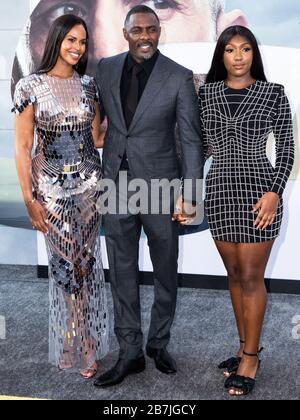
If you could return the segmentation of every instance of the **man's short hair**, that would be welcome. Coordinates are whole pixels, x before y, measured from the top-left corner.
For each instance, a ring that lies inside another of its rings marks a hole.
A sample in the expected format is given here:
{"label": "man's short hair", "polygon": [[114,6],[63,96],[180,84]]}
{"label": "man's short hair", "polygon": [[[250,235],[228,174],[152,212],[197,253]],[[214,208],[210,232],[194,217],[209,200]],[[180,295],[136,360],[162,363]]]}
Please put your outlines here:
{"label": "man's short hair", "polygon": [[159,24],[160,22],[160,20],[158,16],[154,10],[149,7],[145,5],[139,5],[134,7],[133,7],[128,13],[126,17],[124,25],[125,25],[125,29],[128,26],[131,16],[140,13],[149,14],[153,14],[156,18]]}

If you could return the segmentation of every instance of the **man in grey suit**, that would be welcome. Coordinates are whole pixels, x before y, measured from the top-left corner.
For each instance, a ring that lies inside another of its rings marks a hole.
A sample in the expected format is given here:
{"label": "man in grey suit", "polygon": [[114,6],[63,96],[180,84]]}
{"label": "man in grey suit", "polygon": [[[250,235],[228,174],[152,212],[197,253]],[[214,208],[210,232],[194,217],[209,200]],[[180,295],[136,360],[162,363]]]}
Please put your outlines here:
{"label": "man in grey suit", "polygon": [[[103,165],[104,177],[117,182],[121,171],[126,171],[129,179],[142,179],[149,185],[153,179],[164,179],[171,180],[182,177],[193,181],[190,202],[179,203],[180,211],[186,206],[191,207],[196,199],[196,180],[202,179],[203,161],[200,124],[197,101],[192,72],[162,55],[157,48],[161,31],[159,20],[155,12],[146,6],[136,6],[128,14],[125,21],[124,36],[129,44],[129,52],[101,60],[98,66],[96,79],[99,88],[102,114],[107,116],[108,124],[103,153]],[[95,386],[104,387],[120,383],[129,374],[142,372],[145,368],[140,310],[138,252],[142,227],[147,236],[154,273],[154,300],[146,349],[147,356],[154,359],[157,369],[167,374],[176,373],[176,363],[166,349],[170,338],[170,331],[175,312],[177,292],[178,224],[174,219],[185,220],[186,216],[174,216],[174,199],[168,213],[160,212],[156,214],[128,211],[104,215],[104,224],[110,271],[110,278],[114,304],[115,331],[120,347],[119,359],[115,366],[96,380]],[[175,127],[177,123],[181,149],[181,165],[179,165],[176,149]],[[117,189],[121,196],[125,192]],[[149,196],[152,201],[159,198]]]}

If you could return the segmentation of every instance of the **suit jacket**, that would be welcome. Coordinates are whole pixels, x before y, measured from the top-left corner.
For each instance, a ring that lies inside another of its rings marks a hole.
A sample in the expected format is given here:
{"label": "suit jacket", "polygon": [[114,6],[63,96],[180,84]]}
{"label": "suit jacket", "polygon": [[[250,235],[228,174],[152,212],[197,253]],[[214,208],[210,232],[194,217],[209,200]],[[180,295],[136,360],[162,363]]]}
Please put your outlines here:
{"label": "suit jacket", "polygon": [[[127,129],[124,118],[120,94],[120,84],[127,52],[113,57],[103,59],[98,63],[96,78],[99,91],[102,116],[106,115],[108,119],[108,126],[103,153],[103,172],[105,178],[116,180],[124,153],[126,151],[131,174],[135,178],[140,178],[146,180],[166,178],[172,179],[181,177],[194,180],[203,178],[203,158],[202,140],[198,102],[193,80],[193,73],[161,54],[159,56],[140,100],[130,127]],[[181,153],[180,163],[177,152],[175,129],[177,124]],[[195,182],[193,188],[193,200],[196,196]]]}

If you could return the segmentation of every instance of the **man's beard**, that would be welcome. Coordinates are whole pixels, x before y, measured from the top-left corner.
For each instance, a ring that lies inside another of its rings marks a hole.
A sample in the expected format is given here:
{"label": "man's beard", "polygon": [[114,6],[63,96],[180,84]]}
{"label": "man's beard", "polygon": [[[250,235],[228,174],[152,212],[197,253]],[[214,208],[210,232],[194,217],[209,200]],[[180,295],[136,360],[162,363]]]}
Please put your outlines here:
{"label": "man's beard", "polygon": [[153,51],[148,53],[149,54],[143,55],[143,60],[146,61],[150,60],[154,55],[155,54],[157,50]]}
{"label": "man's beard", "polygon": [[144,61],[148,61],[149,60],[153,57],[154,53],[152,54],[150,54],[143,56]]}

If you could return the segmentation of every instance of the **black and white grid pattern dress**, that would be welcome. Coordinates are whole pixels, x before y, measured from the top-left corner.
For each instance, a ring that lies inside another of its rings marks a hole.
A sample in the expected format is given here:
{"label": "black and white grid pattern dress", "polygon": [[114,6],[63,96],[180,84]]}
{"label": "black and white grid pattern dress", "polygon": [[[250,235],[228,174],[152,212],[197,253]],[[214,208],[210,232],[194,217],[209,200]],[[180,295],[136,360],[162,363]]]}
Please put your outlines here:
{"label": "black and white grid pattern dress", "polygon": [[[199,93],[199,100],[201,119],[204,137],[206,156],[212,155],[213,161],[206,180],[206,210],[210,229],[215,240],[239,243],[252,243],[272,240],[279,235],[283,213],[282,194],[293,166],[294,156],[294,143],[291,111],[283,86],[277,84],[259,81],[244,89],[239,90],[228,88],[223,81],[201,86]],[[276,192],[280,197],[280,203],[274,223],[263,230],[253,227],[256,216],[253,212],[253,207],[266,192]],[[269,134],[273,131],[276,142],[276,163],[274,168],[271,164],[266,154],[266,147]]]}

